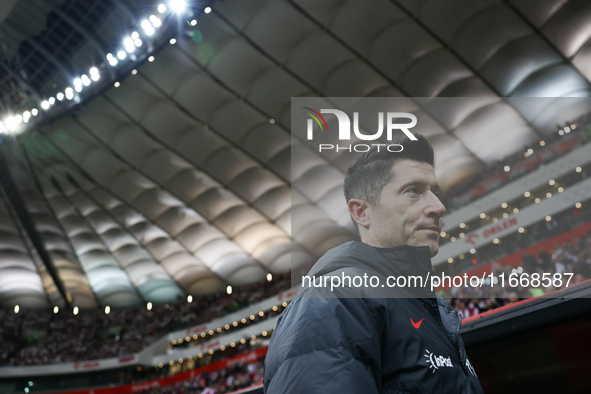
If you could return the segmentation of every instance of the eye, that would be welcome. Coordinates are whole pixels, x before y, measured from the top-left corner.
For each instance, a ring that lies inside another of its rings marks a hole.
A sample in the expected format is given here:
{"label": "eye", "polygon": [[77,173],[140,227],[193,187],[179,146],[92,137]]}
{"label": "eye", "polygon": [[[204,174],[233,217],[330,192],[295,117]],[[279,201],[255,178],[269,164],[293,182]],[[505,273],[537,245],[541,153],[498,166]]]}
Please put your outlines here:
{"label": "eye", "polygon": [[420,192],[418,188],[414,186],[412,186],[407,189],[407,193],[414,194],[420,194]]}

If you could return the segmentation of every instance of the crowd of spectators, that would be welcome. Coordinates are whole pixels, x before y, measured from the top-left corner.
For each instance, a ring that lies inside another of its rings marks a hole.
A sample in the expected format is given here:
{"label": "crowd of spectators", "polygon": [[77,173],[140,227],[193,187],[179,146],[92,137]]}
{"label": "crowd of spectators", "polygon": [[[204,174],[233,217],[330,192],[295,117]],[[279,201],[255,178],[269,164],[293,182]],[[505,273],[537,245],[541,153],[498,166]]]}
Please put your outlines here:
{"label": "crowd of spectators", "polygon": [[197,297],[191,302],[161,305],[154,305],[152,309],[138,308],[131,310],[113,308],[108,315],[98,309],[82,310],[76,316],[70,311],[56,313],[23,310],[18,313],[5,309],[0,311],[0,318],[3,323],[0,327],[0,340],[2,344],[0,351],[0,365],[29,365],[91,360],[129,355],[136,353],[169,332],[207,322],[238,310],[288,289],[291,285],[290,274],[280,276],[276,276],[271,282],[264,282],[235,289],[231,296],[225,292],[203,297]]}
{"label": "crowd of spectators", "polygon": [[[537,255],[523,253],[519,274],[528,274],[528,279],[533,274],[541,275],[545,273],[558,274],[565,279],[560,282],[550,280],[549,285],[527,286],[494,286],[476,287],[451,287],[445,291],[444,295],[464,319],[502,306],[520,301],[524,299],[551,293],[566,287],[568,276],[561,276],[565,273],[572,274],[569,284],[569,287],[585,281],[591,278],[591,231],[572,243],[568,242],[554,248],[550,254],[543,250]],[[493,263],[491,271],[497,277],[504,272],[504,278],[508,278],[516,268]],[[555,286],[558,282],[563,285]]]}
{"label": "crowd of spectators", "polygon": [[[462,207],[472,199],[465,200],[466,194],[469,194],[471,190],[478,188],[481,184],[494,178],[504,179],[505,180],[485,192],[490,193],[497,187],[503,186],[504,182],[508,182],[509,178],[500,177],[506,172],[505,167],[513,168],[534,156],[528,154],[525,157],[524,153],[531,149],[534,153],[533,155],[542,148],[537,140],[533,144],[525,146],[519,151],[500,160],[495,161],[476,173],[468,179],[463,180],[449,189],[445,191],[445,204],[449,212]],[[583,137],[584,144],[591,139],[591,115],[586,115],[579,119],[576,123],[580,126],[570,131],[571,136],[577,134]],[[560,140],[562,136],[557,133],[551,133],[544,136],[543,140],[546,147]],[[546,158],[543,162],[554,160],[561,156],[555,156],[550,158]],[[561,152],[564,154],[569,152]],[[509,180],[514,182],[514,179]]]}
{"label": "crowd of spectators", "polygon": [[212,372],[199,374],[195,378],[169,386],[156,388],[140,392],[140,394],[215,394],[230,393],[255,385],[263,384],[263,366],[264,358],[262,357],[254,362],[240,362],[229,365],[224,369],[218,370]]}

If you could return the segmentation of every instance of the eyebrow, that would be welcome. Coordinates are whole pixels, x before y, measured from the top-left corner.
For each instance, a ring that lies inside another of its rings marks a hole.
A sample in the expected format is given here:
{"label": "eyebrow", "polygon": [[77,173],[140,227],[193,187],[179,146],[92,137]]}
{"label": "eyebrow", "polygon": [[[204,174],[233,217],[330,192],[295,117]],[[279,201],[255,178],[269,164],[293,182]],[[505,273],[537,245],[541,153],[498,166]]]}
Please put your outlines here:
{"label": "eyebrow", "polygon": [[434,193],[438,193],[441,194],[443,193],[442,189],[438,183],[432,184],[428,182],[423,181],[419,180],[414,180],[416,181],[411,181],[407,183],[402,185],[399,189],[399,192],[401,192],[405,189],[410,186],[421,186],[428,185]]}

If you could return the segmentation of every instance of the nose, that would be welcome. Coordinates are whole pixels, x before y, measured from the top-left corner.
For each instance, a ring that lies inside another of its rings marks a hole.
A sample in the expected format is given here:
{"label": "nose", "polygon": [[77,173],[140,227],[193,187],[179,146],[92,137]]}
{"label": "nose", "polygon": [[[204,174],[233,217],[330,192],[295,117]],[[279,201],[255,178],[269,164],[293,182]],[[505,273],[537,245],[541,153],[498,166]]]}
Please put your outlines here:
{"label": "nose", "polygon": [[429,197],[427,201],[427,204],[424,210],[425,216],[432,217],[441,218],[446,211],[446,208],[437,195],[432,192],[429,192]]}

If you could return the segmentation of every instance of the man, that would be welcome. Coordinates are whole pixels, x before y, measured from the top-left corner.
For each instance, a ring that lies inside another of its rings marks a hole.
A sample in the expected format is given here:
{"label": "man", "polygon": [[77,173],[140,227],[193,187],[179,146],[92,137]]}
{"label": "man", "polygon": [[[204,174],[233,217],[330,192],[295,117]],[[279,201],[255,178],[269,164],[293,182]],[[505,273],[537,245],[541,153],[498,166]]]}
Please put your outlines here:
{"label": "man", "polygon": [[[481,393],[482,389],[459,336],[460,317],[444,299],[437,298],[427,283],[432,270],[430,258],[438,252],[444,207],[440,200],[441,191],[434,172],[434,158],[431,144],[422,136],[417,136],[417,142],[402,138],[391,143],[404,146],[401,152],[378,151],[374,149],[360,156],[348,170],[344,187],[350,214],[359,231],[361,242],[350,242],[332,249],[319,259],[304,280],[297,296],[284,311],[272,336],[265,364],[264,381],[265,392],[269,394],[318,393]],[[366,278],[361,287],[359,278]]]}

